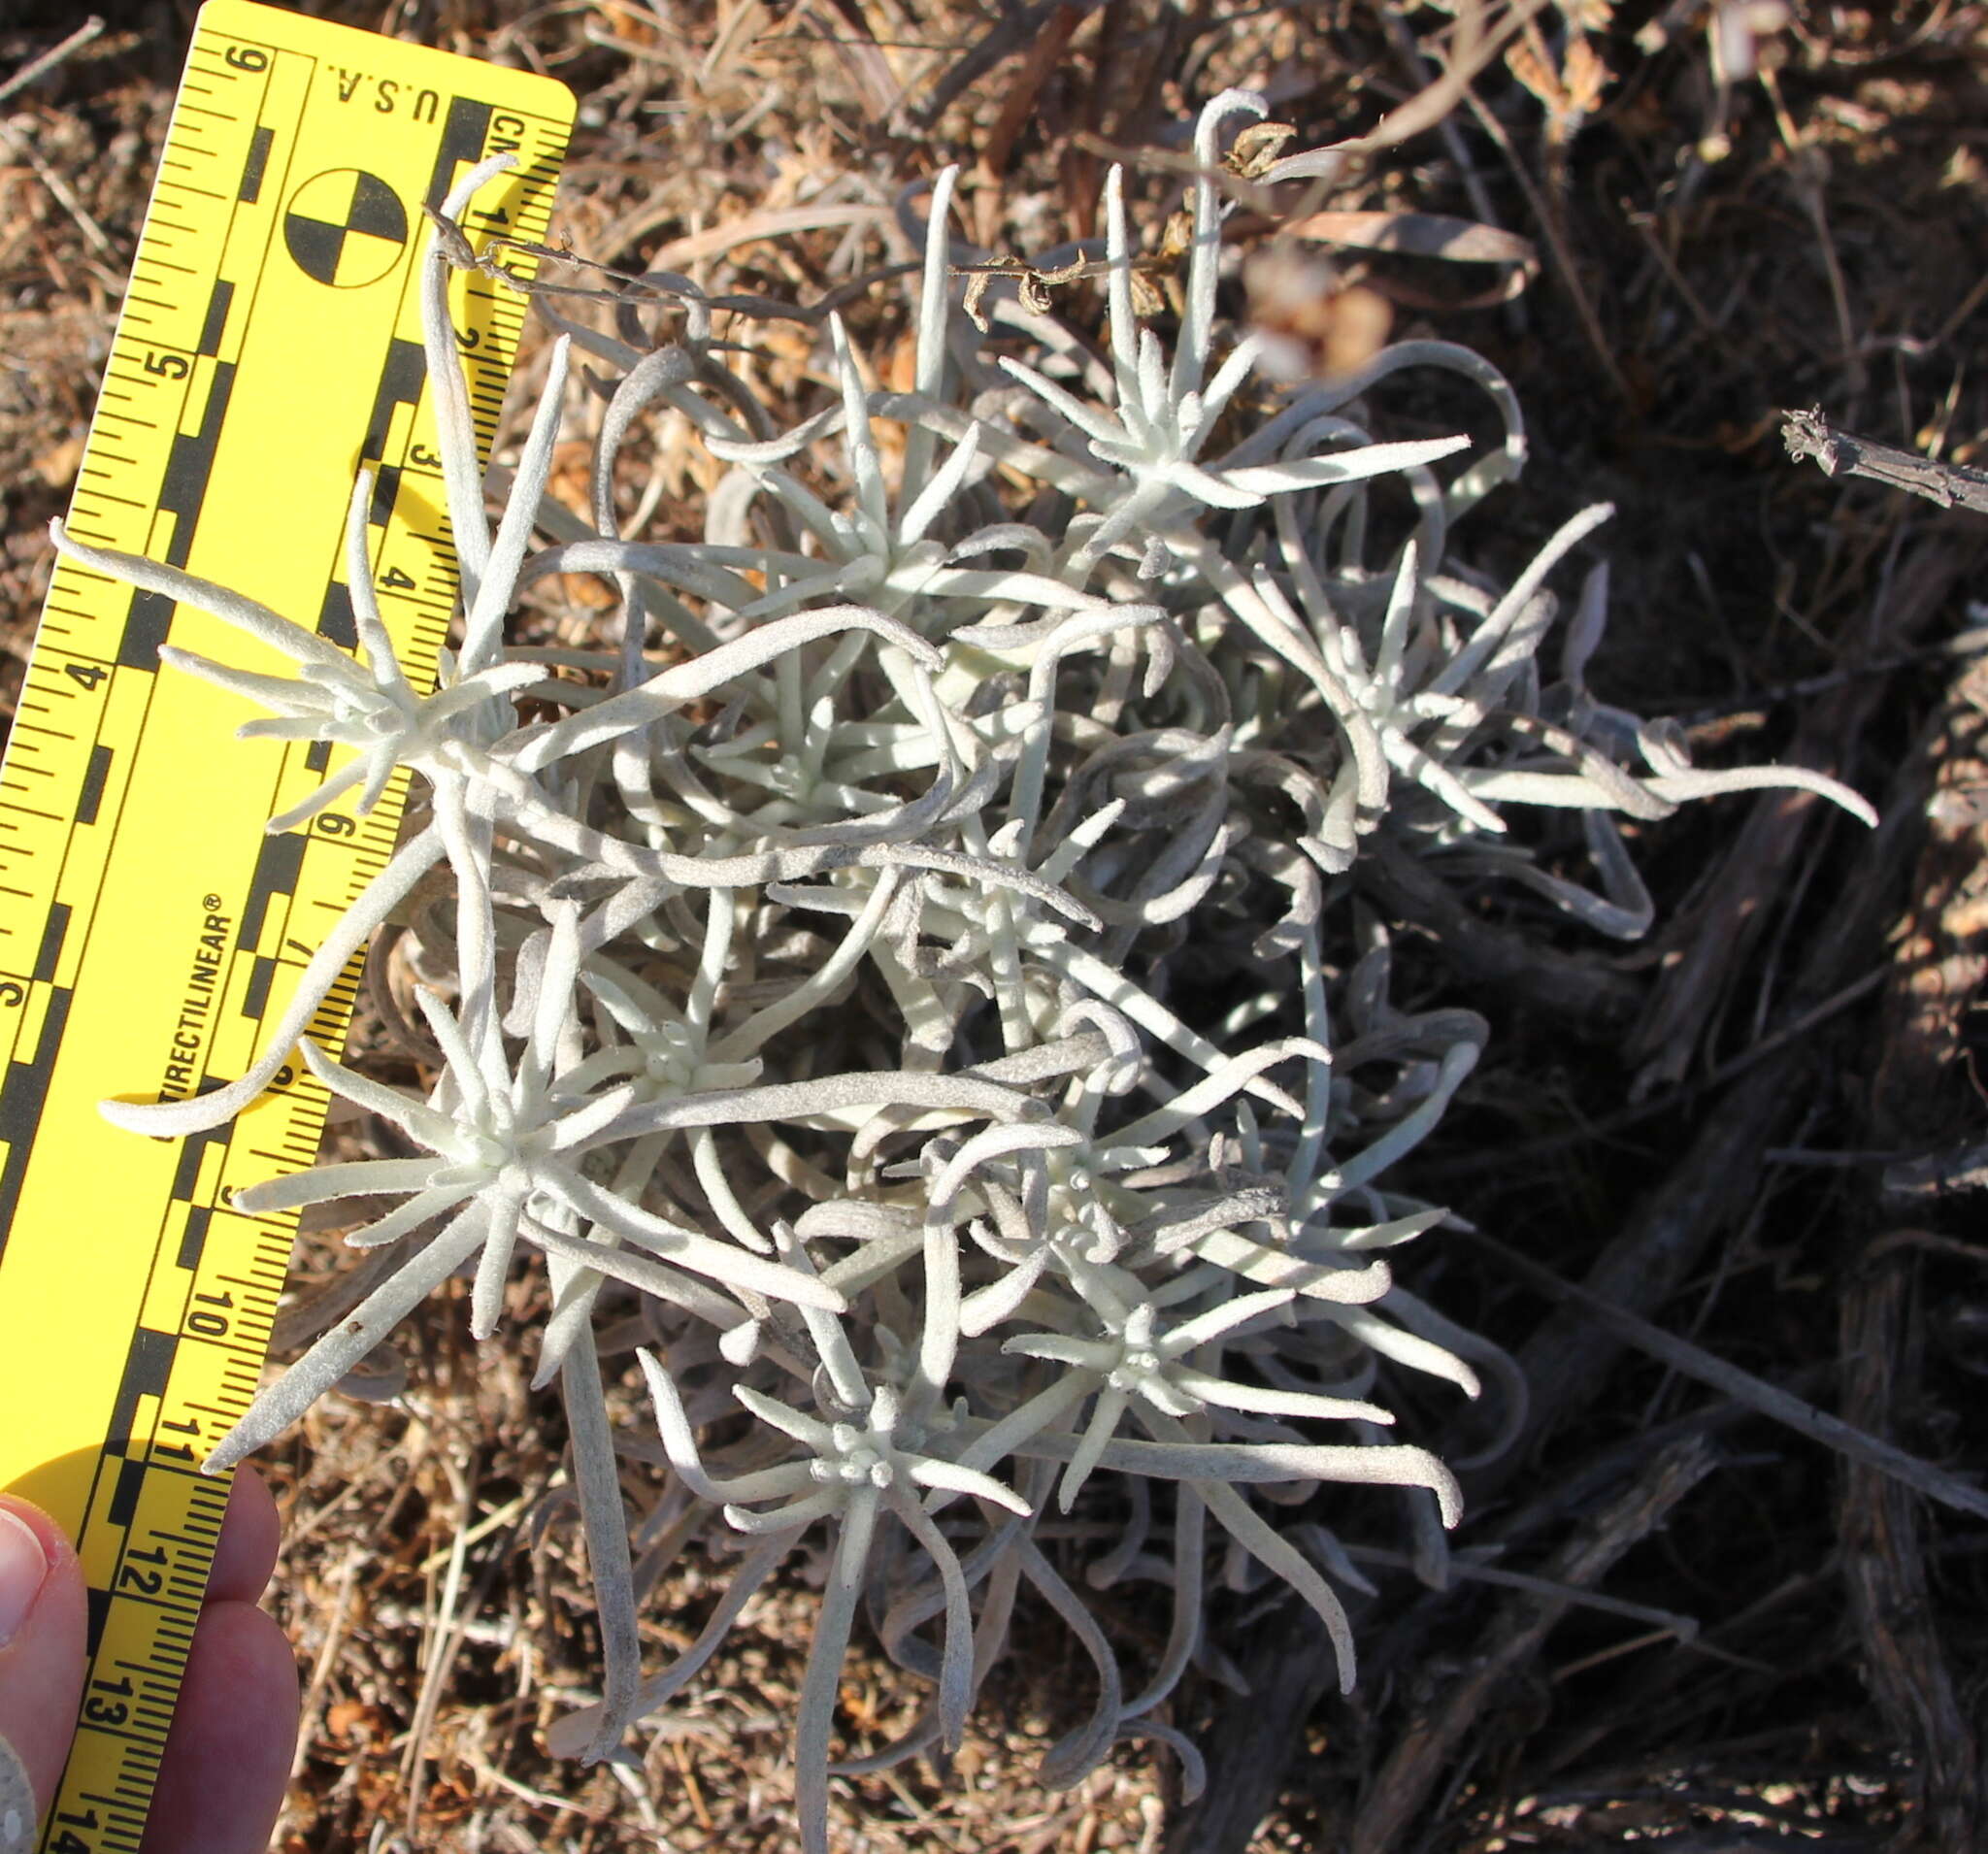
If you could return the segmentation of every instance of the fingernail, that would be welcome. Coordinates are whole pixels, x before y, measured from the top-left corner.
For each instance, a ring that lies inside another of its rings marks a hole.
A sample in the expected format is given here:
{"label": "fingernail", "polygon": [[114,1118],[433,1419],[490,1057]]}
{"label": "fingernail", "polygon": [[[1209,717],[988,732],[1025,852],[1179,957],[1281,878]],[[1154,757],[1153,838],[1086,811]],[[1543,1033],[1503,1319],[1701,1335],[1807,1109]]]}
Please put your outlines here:
{"label": "fingernail", "polygon": [[18,1631],[34,1605],[49,1569],[46,1554],[34,1531],[14,1512],[0,1506],[0,1648],[5,1648]]}

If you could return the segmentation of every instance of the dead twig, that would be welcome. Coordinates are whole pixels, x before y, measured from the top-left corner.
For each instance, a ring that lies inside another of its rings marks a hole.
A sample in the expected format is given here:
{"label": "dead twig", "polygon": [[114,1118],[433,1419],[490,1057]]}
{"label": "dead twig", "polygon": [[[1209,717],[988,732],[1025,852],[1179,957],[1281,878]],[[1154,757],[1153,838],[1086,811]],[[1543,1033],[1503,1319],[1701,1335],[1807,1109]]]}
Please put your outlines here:
{"label": "dead twig", "polygon": [[1597,364],[1625,406],[1634,406],[1638,399],[1616,359],[1613,348],[1583,281],[1556,206],[1536,182],[1524,158],[1499,117],[1467,84],[1463,91],[1479,127],[1503,154],[1539,225]]}
{"label": "dead twig", "polygon": [[[1322,1623],[1308,1606],[1285,1606],[1244,1644],[1238,1658],[1249,1696],[1247,1703],[1219,1705],[1201,1741],[1210,1778],[1196,1804],[1176,1812],[1164,1845],[1165,1854],[1240,1854],[1251,1844],[1303,1747],[1307,1724],[1313,1709],[1335,1684],[1331,1646]],[[1336,1845],[1329,1834],[1317,1845]]]}
{"label": "dead twig", "polygon": [[1593,957],[1561,953],[1517,931],[1484,919],[1424,860],[1381,834],[1356,868],[1357,882],[1393,918],[1417,924],[1432,935],[1439,954],[1464,982],[1544,1013],[1586,1038],[1598,1041],[1621,1035],[1643,1005],[1643,987],[1635,977]]}
{"label": "dead twig", "polygon": [[1037,4],[1007,12],[945,71],[911,118],[917,130],[928,131],[949,104],[1007,58],[1032,46],[1041,34],[1048,30],[1053,17],[1068,5],[1079,20],[1103,5],[1106,0],[1037,0]]}
{"label": "dead twig", "polygon": [[[1467,1660],[1468,1672],[1448,1685],[1441,1703],[1430,1712],[1412,1718],[1377,1774],[1355,1820],[1349,1841],[1352,1854],[1383,1854],[1408,1845],[1409,1825],[1440,1783],[1456,1780],[1456,1761],[1465,1738],[1495,1710],[1497,1699],[1536,1659],[1548,1634],[1572,1606],[1572,1599],[1529,1594],[1511,1601]],[[1701,1438],[1691,1437],[1655,1457],[1638,1479],[1554,1556],[1543,1574],[1577,1590],[1597,1584],[1626,1552],[1660,1527],[1679,1501],[1713,1468],[1714,1455]]]}
{"label": "dead twig", "polygon": [[1966,1020],[1988,971],[1988,933],[1984,933],[1984,900],[1988,900],[1988,664],[1977,661],[1958,669],[1928,735],[1923,756],[1931,763],[1935,786],[1923,811],[1925,837],[1911,879],[1905,921],[1895,946],[1883,1013],[1881,1050],[1872,1090],[1872,1126],[1879,1143],[1922,1151],[1943,1149],[1977,1137],[1980,1115],[1975,1091],[1966,1084]]}
{"label": "dead twig", "polygon": [[[1861,1647],[1864,1678],[1894,1736],[1910,1750],[1905,1764],[1920,1804],[1909,1845],[1942,1849],[1981,1846],[1988,1834],[1988,1767],[1968,1707],[1957,1691],[1928,1573],[1925,1530],[1918,1503],[1907,1488],[1871,1464],[1852,1459],[1844,1466],[1838,1507],[1840,1563]],[[1842,1407],[1846,1416],[1875,1435],[1890,1431],[1916,1395],[1919,1353],[1911,1335],[1916,1258],[1895,1241],[1855,1277],[1843,1301],[1841,1317]]]}
{"label": "dead twig", "polygon": [[1584,1315],[1679,1374],[1717,1390],[1789,1429],[1952,1508],[1988,1519],[1988,1493],[1822,1410],[1557,1275],[1480,1231],[1471,1230],[1464,1237],[1497,1256],[1501,1265],[1552,1298],[1578,1308]]}
{"label": "dead twig", "polygon": [[[1783,1050],[1798,1043],[1883,984],[1888,975],[1881,967],[1866,974],[1785,1025],[1766,1035],[1697,1082],[1679,1086],[1660,1095],[1646,1097],[1616,1112],[1551,1136],[1498,1150],[1426,1162],[1420,1175],[1444,1181],[1509,1172],[1564,1151],[1610,1140],[1638,1124],[1682,1109],[1708,1092],[1731,1083]],[[1775,1152],[1762,1155],[1775,1161]]]}
{"label": "dead twig", "polygon": [[[1713,1239],[1741,1216],[1758,1193],[1762,1152],[1800,1098],[1814,1057],[1799,1041],[1782,1048],[1728,1090],[1663,1181],[1636,1209],[1586,1271],[1586,1288],[1616,1309],[1652,1313],[1680,1286]],[[1902,821],[1923,784],[1923,775],[1903,774],[1884,809],[1884,820],[1846,868],[1825,931],[1819,933],[1790,992],[1795,1019],[1844,989],[1853,976],[1872,971],[1890,916],[1895,876],[1910,849]],[[1532,1394],[1527,1434],[1503,1458],[1467,1477],[1466,1496],[1476,1506],[1508,1485],[1571,1411],[1592,1405],[1624,1342],[1620,1334],[1579,1306],[1565,1305],[1535,1331],[1518,1355]]]}
{"label": "dead twig", "polygon": [[[568,248],[493,233],[480,254],[459,226],[423,205],[449,264],[499,281],[522,294],[618,303],[634,296],[660,303],[693,302],[710,311],[814,325],[878,284],[919,270],[915,260],[878,266],[832,289],[812,304],[802,305],[754,294],[711,294],[686,281],[673,286],[650,275],[636,275],[583,256]],[[776,235],[769,222],[782,215],[769,215],[749,229],[732,225],[665,248],[655,256],[688,261],[716,254],[754,238]],[[501,252],[515,251],[545,263],[562,264],[608,280],[609,286],[597,289],[523,274],[504,262]],[[849,209],[846,215],[807,211],[798,215],[811,227],[867,220],[874,209]]]}
{"label": "dead twig", "polygon": [[1901,1160],[1886,1167],[1880,1185],[1887,1199],[1907,1202],[1988,1187],[1988,1142],[1978,1142],[1948,1150]]}
{"label": "dead twig", "polygon": [[47,190],[71,217],[91,247],[102,256],[116,257],[116,248],[112,241],[60,174],[48,162],[30,141],[15,129],[9,121],[0,118],[0,140],[30,166]]}
{"label": "dead twig", "polygon": [[[1798,793],[1769,795],[1759,802],[1707,880],[1690,942],[1665,968],[1643,1022],[1631,1042],[1631,1058],[1642,1068],[1633,1094],[1639,1098],[1674,1084],[1687,1074],[1755,945],[1799,885],[1814,848],[1811,827],[1821,816],[1814,802]],[[1978,546],[1956,538],[1954,544],[1921,547],[1872,604],[1866,631],[1853,647],[1860,652],[1908,648],[1939,612],[1953,588],[1978,558]],[[1783,759],[1826,769],[1846,769],[1888,691],[1883,682],[1864,678],[1830,692],[1806,717]],[[1902,826],[1901,809],[1917,807],[1924,781],[1914,779],[1908,796],[1885,806],[1888,833]]]}
{"label": "dead twig", "polygon": [[1783,410],[1781,436],[1793,460],[1813,459],[1826,475],[1865,478],[1925,498],[1943,508],[1962,507],[1988,513],[1988,473],[1939,461],[1843,431],[1828,422],[1819,406],[1808,410]]}
{"label": "dead twig", "polygon": [[13,76],[0,83],[0,102],[4,102],[102,34],[105,29],[105,19],[91,15],[83,23],[53,47],[18,69]]}

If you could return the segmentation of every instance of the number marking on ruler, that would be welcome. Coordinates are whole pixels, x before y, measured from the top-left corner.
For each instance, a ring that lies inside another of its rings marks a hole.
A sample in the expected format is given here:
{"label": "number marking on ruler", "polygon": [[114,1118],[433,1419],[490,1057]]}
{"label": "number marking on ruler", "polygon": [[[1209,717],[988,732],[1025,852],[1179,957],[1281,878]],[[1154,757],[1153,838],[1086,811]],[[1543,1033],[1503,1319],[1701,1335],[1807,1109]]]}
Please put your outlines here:
{"label": "number marking on ruler", "polygon": [[[254,1396],[294,1230],[293,1215],[250,1217],[228,1207],[231,1188],[311,1162],[326,1099],[310,1076],[289,1070],[235,1125],[175,1142],[114,1130],[96,1111],[102,1098],[180,1100],[245,1072],[328,928],[392,853],[404,797],[400,781],[365,818],[333,810],[282,836],[262,828],[324,778],[331,749],[307,743],[230,743],[245,704],[156,662],[161,642],[254,668],[257,646],[213,618],[63,562],[54,575],[0,777],[0,1484],[46,1506],[78,1540],[90,1591],[90,1661],[81,1728],[43,1843],[44,1854],[137,1850],[228,1492],[197,1467]],[[191,47],[67,525],[81,541],[149,555],[251,595],[349,648],[354,641],[341,538],[356,469],[374,470],[374,582],[411,679],[430,682],[457,590],[417,315],[424,216],[470,163],[513,148],[519,165],[480,194],[468,229],[543,236],[575,108],[563,84],[238,0],[207,0]],[[487,449],[522,319],[522,298],[468,272],[449,286],[479,437]],[[356,963],[322,1005],[312,1034],[337,1048],[357,984]]]}

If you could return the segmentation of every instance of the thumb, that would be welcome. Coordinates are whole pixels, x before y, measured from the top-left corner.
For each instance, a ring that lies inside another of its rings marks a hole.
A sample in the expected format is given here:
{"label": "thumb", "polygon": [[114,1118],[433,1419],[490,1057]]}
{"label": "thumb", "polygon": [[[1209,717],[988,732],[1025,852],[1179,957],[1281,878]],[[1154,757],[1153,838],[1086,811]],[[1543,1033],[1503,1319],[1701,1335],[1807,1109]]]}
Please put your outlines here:
{"label": "thumb", "polygon": [[53,1798],[73,1736],[84,1668],[85,1607],[83,1574],[73,1547],[50,1517],[18,1497],[0,1495],[0,1854],[28,1854],[37,1844],[38,1814]]}

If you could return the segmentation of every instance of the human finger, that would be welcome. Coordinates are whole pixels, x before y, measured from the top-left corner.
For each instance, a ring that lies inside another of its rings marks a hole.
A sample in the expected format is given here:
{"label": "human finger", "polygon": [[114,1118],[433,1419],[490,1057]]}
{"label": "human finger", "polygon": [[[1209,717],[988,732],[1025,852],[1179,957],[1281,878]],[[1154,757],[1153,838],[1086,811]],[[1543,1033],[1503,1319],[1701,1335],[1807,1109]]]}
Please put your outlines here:
{"label": "human finger", "polygon": [[149,1811],[141,1854],[264,1854],[282,1798],[295,1746],[300,1696],[295,1658],[279,1624],[251,1603],[224,1598],[207,1602],[197,1626]]}
{"label": "human finger", "polygon": [[206,1601],[257,1602],[274,1570],[281,1539],[281,1521],[275,1501],[262,1477],[246,1466],[236,1471],[207,1586]]}
{"label": "human finger", "polygon": [[70,1542],[48,1514],[17,1497],[0,1495],[0,1854],[22,1854],[36,1844],[37,1822],[51,1801],[73,1736],[84,1669],[85,1606],[83,1576]]}

